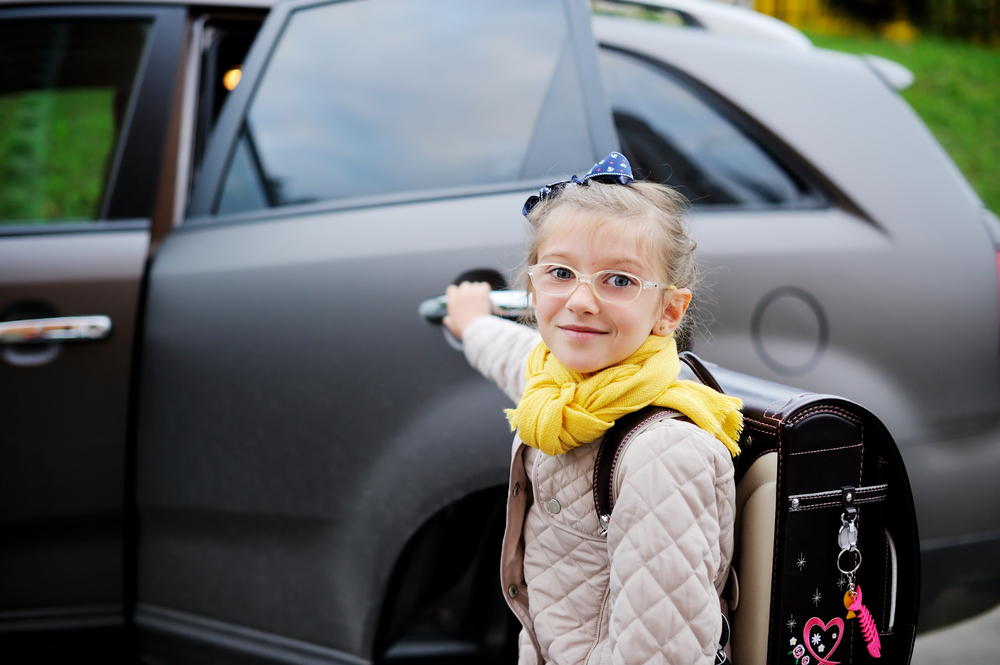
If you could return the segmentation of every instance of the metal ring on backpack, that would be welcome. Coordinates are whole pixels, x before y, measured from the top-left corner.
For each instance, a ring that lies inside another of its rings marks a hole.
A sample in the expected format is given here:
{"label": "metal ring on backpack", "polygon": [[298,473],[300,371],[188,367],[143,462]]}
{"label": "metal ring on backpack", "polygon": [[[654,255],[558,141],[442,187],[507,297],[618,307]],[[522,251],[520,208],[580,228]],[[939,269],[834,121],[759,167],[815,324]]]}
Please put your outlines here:
{"label": "metal ring on backpack", "polygon": [[[840,572],[845,575],[853,575],[860,567],[862,560],[861,552],[857,549],[848,547],[842,549],[838,555],[837,560],[837,567]],[[857,554],[857,562],[853,569],[845,571],[841,565],[841,557],[846,552],[853,552]]]}

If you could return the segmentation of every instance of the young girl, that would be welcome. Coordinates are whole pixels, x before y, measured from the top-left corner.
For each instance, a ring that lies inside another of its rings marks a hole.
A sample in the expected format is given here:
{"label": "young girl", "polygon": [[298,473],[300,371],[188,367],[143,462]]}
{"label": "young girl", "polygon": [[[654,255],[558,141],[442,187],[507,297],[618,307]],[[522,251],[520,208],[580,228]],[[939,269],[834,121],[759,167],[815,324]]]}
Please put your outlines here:
{"label": "young girl", "polygon": [[[741,422],[738,401],[694,383],[677,380],[679,364],[674,336],[690,303],[696,272],[692,254],[695,245],[681,226],[682,197],[667,186],[634,181],[625,157],[613,152],[584,177],[544,188],[524,205],[530,233],[525,285],[533,300],[537,330],[492,316],[487,285],[466,283],[448,288],[448,328],[462,341],[470,364],[497,384],[519,405],[507,412],[512,428],[516,427],[500,579],[509,605],[521,622],[520,663],[594,663],[713,663],[721,634],[720,597],[732,556],[735,494],[733,464]],[[595,459],[603,435],[616,419],[651,404],[675,408],[688,418],[663,420],[635,437],[617,465],[620,489],[606,534],[598,521],[592,489]]]}

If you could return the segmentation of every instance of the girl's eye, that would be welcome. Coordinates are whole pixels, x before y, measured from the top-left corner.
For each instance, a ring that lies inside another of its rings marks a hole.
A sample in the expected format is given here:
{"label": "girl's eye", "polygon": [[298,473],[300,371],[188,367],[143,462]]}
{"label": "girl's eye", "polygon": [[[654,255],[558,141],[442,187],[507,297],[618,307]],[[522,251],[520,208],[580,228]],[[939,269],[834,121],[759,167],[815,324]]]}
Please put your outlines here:
{"label": "girl's eye", "polygon": [[626,274],[611,273],[605,281],[606,284],[617,289],[624,289],[636,286],[637,282],[634,278]]}
{"label": "girl's eye", "polygon": [[559,266],[552,266],[548,271],[548,275],[557,280],[573,280],[575,276],[573,271],[565,267]]}

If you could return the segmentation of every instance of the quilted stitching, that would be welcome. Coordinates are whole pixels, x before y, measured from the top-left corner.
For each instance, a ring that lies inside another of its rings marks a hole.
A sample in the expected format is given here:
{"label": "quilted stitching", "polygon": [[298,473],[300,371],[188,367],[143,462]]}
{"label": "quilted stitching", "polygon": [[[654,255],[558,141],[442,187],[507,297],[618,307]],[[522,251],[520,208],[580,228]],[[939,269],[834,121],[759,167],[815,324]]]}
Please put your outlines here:
{"label": "quilted stitching", "polygon": [[537,482],[537,495],[543,505],[550,498],[555,498],[560,504],[560,512],[551,516],[553,520],[581,533],[595,537],[601,537],[593,495],[593,476],[599,442],[593,442],[576,448],[560,456],[550,456],[537,453],[531,457],[536,460],[532,482]]}
{"label": "quilted stitching", "polygon": [[[561,456],[551,457],[526,448],[525,465],[531,465],[531,476],[537,498],[526,517],[524,529],[525,547],[524,570],[528,586],[529,608],[537,640],[546,661],[573,663],[583,663],[596,643],[600,629],[600,611],[608,589],[609,567],[606,541],[597,535],[598,524],[590,484],[597,447],[589,444]],[[550,498],[558,500],[562,508],[553,515],[544,507]]]}
{"label": "quilted stitching", "polygon": [[519,636],[518,644],[519,658],[519,665],[542,665],[539,660],[530,636],[525,628],[522,627]]}
{"label": "quilted stitching", "polygon": [[722,565],[720,512],[716,486],[716,461],[702,452],[701,436],[673,437],[663,451],[637,438],[622,462],[624,480],[612,518],[609,545],[614,562],[611,573],[611,593],[613,600],[610,646],[612,662],[683,662],[691,660],[691,654],[701,653],[704,660],[712,659],[718,634],[718,603],[714,586]]}
{"label": "quilted stitching", "polygon": [[[732,463],[721,444],[688,423],[674,423],[655,426],[634,440],[621,464],[622,482],[606,544],[596,537],[597,523],[591,487],[596,444],[584,445],[565,455],[550,457],[527,448],[523,457],[537,494],[524,522],[524,573],[528,585],[529,611],[544,661],[558,663],[616,663],[692,662],[695,653],[706,663],[713,659],[719,630],[717,585],[721,586],[731,558],[734,496]],[[562,509],[551,515],[545,508],[548,498],[557,498]]]}

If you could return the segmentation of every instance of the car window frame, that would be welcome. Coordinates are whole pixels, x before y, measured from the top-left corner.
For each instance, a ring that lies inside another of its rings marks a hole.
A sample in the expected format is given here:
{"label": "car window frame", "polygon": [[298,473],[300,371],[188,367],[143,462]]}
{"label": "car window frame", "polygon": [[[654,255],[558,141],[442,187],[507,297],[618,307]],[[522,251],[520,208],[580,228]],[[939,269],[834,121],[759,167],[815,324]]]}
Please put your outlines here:
{"label": "car window frame", "polygon": [[[362,2],[366,0],[294,0],[276,5],[266,17],[245,61],[241,83],[226,99],[207,144],[182,225],[195,225],[240,222],[271,218],[275,215],[310,214],[333,211],[526,190],[543,184],[553,178],[523,180],[428,189],[335,199],[243,212],[220,214],[215,212],[223,190],[228,169],[237,149],[247,113],[277,45],[294,12],[345,2]],[[608,113],[590,26],[590,15],[583,4],[567,0],[560,0],[567,18],[567,35],[577,72],[578,89],[584,102],[584,115],[594,161],[618,147],[617,135]],[[538,145],[538,138],[533,136],[529,152]]]}
{"label": "car window frame", "polygon": [[140,58],[127,110],[103,194],[98,219],[70,222],[0,225],[0,237],[62,233],[97,232],[149,229],[167,134],[177,70],[181,66],[187,9],[183,6],[52,6],[0,8],[0,20],[75,19],[149,19],[150,32]]}
{"label": "car window frame", "polygon": [[[805,196],[797,201],[781,204],[716,204],[700,206],[693,202],[691,207],[700,214],[730,212],[756,212],[774,210],[820,210],[837,207],[871,223],[870,217],[864,212],[828,178],[781,138],[722,94],[682,69],[655,57],[613,44],[598,41],[597,48],[623,55],[649,65],[675,78],[694,95],[758,146],[764,154],[805,188]],[[608,114],[613,111],[608,102]]]}

